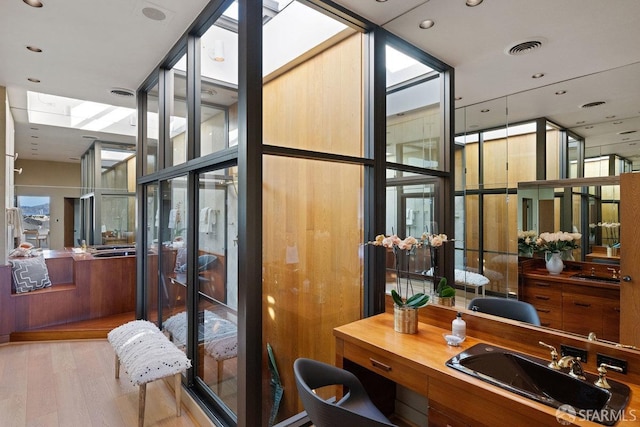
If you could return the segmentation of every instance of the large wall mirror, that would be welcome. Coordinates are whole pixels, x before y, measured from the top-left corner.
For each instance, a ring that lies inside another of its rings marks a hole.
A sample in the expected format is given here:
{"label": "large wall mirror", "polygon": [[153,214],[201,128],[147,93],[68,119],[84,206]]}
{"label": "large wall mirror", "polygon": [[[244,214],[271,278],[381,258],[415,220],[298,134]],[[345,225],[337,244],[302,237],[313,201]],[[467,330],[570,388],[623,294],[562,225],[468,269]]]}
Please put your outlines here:
{"label": "large wall mirror", "polygon": [[[600,73],[546,86],[459,108],[455,112],[456,156],[456,269],[472,270],[482,267],[488,274],[500,273],[500,281],[492,279],[486,295],[518,298],[518,230],[555,231],[576,231],[582,233],[581,248],[574,251],[575,260],[593,262],[589,256],[596,246],[609,247],[619,239],[597,223],[619,223],[620,193],[618,182],[620,173],[640,170],[640,153],[636,145],[639,139],[640,115],[636,102],[640,97],[640,85],[637,80],[640,70],[640,64],[633,64]],[[608,81],[628,81],[626,94],[612,94],[595,82],[604,77]],[[610,258],[599,262],[618,264]],[[541,125],[546,132],[535,132]],[[622,247],[619,254],[624,257]]]}

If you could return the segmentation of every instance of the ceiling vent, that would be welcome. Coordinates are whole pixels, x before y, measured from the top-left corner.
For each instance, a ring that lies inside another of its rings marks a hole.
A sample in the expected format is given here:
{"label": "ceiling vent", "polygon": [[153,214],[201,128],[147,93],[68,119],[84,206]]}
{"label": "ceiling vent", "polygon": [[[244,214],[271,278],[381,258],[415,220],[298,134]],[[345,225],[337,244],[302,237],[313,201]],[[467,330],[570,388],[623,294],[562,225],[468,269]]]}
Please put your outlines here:
{"label": "ceiling vent", "polygon": [[597,107],[605,104],[605,102],[603,101],[594,101],[596,102],[592,102],[581,105],[580,108],[584,108],[582,109]]}
{"label": "ceiling vent", "polygon": [[506,49],[506,54],[514,56],[527,54],[540,48],[543,44],[541,40],[530,40],[528,41],[520,42]]}
{"label": "ceiling vent", "polygon": [[112,88],[110,91],[111,94],[116,96],[125,97],[132,97],[134,96],[134,92],[132,90],[120,88]]}

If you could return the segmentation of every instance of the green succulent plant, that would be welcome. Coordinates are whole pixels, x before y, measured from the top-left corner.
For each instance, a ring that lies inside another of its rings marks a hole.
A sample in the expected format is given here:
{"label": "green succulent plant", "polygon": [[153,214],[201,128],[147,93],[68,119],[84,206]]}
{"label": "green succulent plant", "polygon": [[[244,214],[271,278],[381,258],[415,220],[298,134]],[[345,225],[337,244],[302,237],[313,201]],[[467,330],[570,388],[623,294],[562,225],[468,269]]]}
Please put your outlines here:
{"label": "green succulent plant", "polygon": [[422,307],[428,303],[429,296],[422,293],[417,293],[410,297],[405,301],[401,297],[396,290],[392,290],[391,295],[394,302],[397,306],[407,308],[418,308]]}
{"label": "green succulent plant", "polygon": [[436,290],[438,297],[443,298],[456,296],[455,295],[456,292],[455,289],[447,284],[447,280],[444,276],[440,281]]}

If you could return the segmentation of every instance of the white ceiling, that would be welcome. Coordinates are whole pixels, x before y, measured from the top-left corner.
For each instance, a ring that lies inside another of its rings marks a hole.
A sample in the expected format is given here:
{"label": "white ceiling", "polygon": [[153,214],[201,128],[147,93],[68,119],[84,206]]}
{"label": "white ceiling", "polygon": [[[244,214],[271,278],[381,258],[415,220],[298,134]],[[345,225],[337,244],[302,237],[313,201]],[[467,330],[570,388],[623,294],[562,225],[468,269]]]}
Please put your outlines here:
{"label": "white ceiling", "polygon": [[[467,7],[464,0],[333,0],[455,67],[455,95],[463,98],[456,102],[456,130],[475,129],[504,123],[507,107],[509,124],[543,115],[585,137],[594,154],[614,152],[633,158],[636,168],[640,168],[640,150],[633,143],[640,139],[640,31],[637,20],[640,15],[640,3],[636,0],[537,0],[533,1],[487,0],[477,7]],[[91,143],[86,131],[43,126],[29,126],[26,115],[26,90],[134,108],[135,99],[112,96],[111,88],[136,89],[205,6],[207,0],[152,0],[85,0],[81,2],[60,2],[45,0],[42,8],[30,8],[21,0],[3,0],[0,9],[0,85],[8,87],[11,111],[16,122],[16,149],[22,158],[70,162],[79,157]],[[542,47],[524,55],[510,57],[504,51],[516,43],[534,39],[542,41]],[[147,5],[162,10],[168,17],[163,21],[149,20],[141,12]],[[103,133],[89,132],[102,140],[133,143],[132,138]],[[580,104],[605,100],[605,105],[588,109],[579,109]],[[419,29],[418,23],[431,18],[436,24],[428,30]],[[42,53],[28,52],[26,45],[41,47]],[[478,113],[486,107],[485,101],[489,101],[491,113]],[[27,81],[30,76],[42,80],[38,84]],[[545,73],[541,79],[531,79],[534,73]],[[632,129],[639,132],[619,135]],[[566,94],[554,95],[564,89]]]}

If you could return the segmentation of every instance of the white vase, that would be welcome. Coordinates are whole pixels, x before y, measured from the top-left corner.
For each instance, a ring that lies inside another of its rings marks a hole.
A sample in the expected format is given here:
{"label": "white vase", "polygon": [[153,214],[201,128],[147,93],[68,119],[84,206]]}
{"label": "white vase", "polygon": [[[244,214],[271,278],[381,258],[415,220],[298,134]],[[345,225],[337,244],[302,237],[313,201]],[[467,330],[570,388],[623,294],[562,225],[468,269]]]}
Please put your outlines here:
{"label": "white vase", "polygon": [[556,275],[560,274],[563,270],[564,266],[561,256],[561,252],[545,252],[545,259],[546,263],[545,265],[548,271],[552,275]]}

